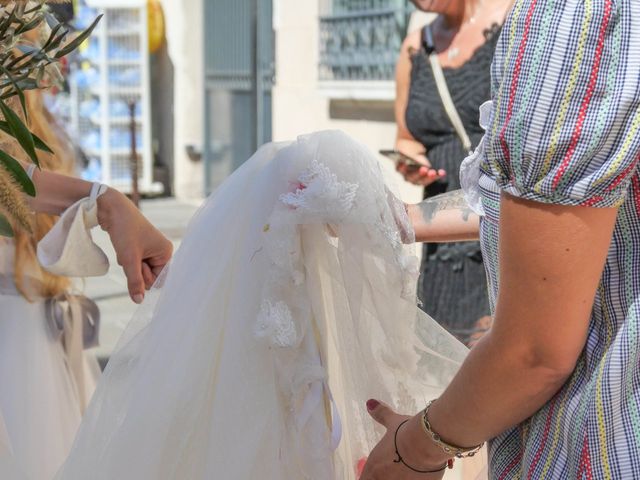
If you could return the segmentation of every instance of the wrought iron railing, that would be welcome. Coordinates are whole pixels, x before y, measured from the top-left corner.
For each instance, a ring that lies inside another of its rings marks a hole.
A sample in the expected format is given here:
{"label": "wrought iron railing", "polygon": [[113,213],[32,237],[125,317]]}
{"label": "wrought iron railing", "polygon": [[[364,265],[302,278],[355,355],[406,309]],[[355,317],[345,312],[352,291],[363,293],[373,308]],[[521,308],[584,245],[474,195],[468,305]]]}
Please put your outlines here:
{"label": "wrought iron railing", "polygon": [[319,77],[320,81],[393,81],[396,61],[405,33],[412,8],[409,0],[320,0],[320,54]]}

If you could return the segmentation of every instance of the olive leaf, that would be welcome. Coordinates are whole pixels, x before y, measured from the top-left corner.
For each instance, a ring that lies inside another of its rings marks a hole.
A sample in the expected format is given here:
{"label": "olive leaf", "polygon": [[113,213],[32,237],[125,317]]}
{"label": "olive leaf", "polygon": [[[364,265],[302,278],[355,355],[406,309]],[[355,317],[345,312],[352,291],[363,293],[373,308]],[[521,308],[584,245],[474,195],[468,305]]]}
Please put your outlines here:
{"label": "olive leaf", "polygon": [[20,163],[14,158],[5,152],[0,150],[0,162],[19,185],[25,193],[33,197],[36,195],[36,190],[32,181]]}
{"label": "olive leaf", "polygon": [[[10,83],[13,87],[15,91],[15,95],[19,97],[20,102],[25,118],[28,118],[28,114],[26,106],[26,99],[22,90],[21,90],[14,77],[7,68],[0,64],[0,71],[6,76]],[[20,120],[21,124],[23,122]]]}
{"label": "olive leaf", "polygon": [[18,142],[30,158],[32,162],[39,166],[39,163],[35,149],[35,145],[32,133],[29,130],[19,117],[12,109],[8,107],[4,101],[0,99],[0,112],[4,115],[5,120],[8,124],[11,131],[12,135]]}
{"label": "olive leaf", "polygon": [[104,15],[100,14],[85,31],[80,34],[73,40],[63,47],[55,54],[55,58],[60,58],[65,56],[75,50],[89,37],[100,21]]}
{"label": "olive leaf", "polygon": [[[47,153],[53,154],[54,152],[48,147],[44,141],[34,134],[32,132],[32,135],[36,149],[41,150]],[[12,136],[12,132],[7,122],[3,121],[0,121],[0,130]]]}
{"label": "olive leaf", "polygon": [[[101,19],[101,14],[87,29],[65,44],[65,40],[69,34],[69,29],[61,23],[48,11],[44,0],[0,0],[0,86],[0,111],[5,119],[0,121],[0,131],[16,139],[28,158],[39,167],[37,151],[53,153],[43,140],[32,133],[28,127],[28,115],[24,91],[43,88],[60,80],[57,65],[61,59],[75,50],[91,35]],[[0,151],[0,184],[5,185],[0,190],[0,212],[4,212],[21,229],[31,232],[28,217],[29,211],[22,194],[36,195],[35,187],[19,162],[8,153]],[[41,28],[42,25],[49,28],[46,40],[41,45],[26,38],[25,34]],[[9,236],[14,233],[7,218],[0,213],[0,236]],[[7,101],[17,96],[24,115],[19,115]],[[55,3],[64,0],[50,0]]]}
{"label": "olive leaf", "polygon": [[4,215],[0,214],[0,236],[8,237],[12,237],[14,236],[14,232],[12,227],[10,223]]}

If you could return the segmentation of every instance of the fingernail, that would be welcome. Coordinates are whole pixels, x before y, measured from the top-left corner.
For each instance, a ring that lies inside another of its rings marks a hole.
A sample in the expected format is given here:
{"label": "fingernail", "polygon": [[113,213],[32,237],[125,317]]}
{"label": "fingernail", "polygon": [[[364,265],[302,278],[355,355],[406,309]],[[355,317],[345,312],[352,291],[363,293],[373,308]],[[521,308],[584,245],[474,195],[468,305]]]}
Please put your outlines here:
{"label": "fingernail", "polygon": [[371,399],[367,401],[366,405],[368,410],[371,411],[376,409],[380,404],[377,400]]}
{"label": "fingernail", "polygon": [[144,299],[144,295],[142,294],[137,294],[133,296],[133,300],[136,304],[140,304],[142,303]]}
{"label": "fingernail", "polygon": [[367,457],[362,457],[357,463],[357,472],[358,478],[363,473],[365,465],[366,465]]}

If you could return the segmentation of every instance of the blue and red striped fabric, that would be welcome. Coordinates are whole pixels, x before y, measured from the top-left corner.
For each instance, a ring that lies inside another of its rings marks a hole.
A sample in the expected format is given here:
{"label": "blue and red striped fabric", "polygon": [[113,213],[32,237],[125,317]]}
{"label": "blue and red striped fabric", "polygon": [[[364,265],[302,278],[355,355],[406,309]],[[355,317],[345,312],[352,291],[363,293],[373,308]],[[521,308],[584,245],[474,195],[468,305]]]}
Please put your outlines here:
{"label": "blue and red striped fabric", "polygon": [[640,479],[640,178],[637,164],[640,157],[640,0],[516,0],[498,43],[493,68],[493,109],[491,126],[486,135],[486,151],[480,183],[486,215],[481,223],[481,238],[493,305],[498,291],[498,249],[500,192],[535,201],[574,206],[619,207],[617,222],[591,316],[587,342],[572,376],[554,398],[529,420],[492,440],[490,448],[490,470],[492,479]]}

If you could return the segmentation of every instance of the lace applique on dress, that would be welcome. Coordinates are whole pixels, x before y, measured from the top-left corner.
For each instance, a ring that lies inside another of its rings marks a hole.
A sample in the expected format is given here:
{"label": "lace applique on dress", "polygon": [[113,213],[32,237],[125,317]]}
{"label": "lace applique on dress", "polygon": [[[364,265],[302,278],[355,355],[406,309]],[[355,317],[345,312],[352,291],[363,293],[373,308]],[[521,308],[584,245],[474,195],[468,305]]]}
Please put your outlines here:
{"label": "lace applique on dress", "polygon": [[258,318],[256,330],[256,335],[260,338],[267,338],[272,346],[277,347],[291,347],[296,344],[297,335],[291,312],[285,303],[281,301],[273,303],[265,299],[262,303]]}
{"label": "lace applique on dress", "polygon": [[325,165],[314,158],[293,184],[296,190],[281,194],[279,198],[281,208],[276,207],[268,224],[268,228],[264,228],[266,251],[273,264],[270,282],[263,295],[263,300],[256,327],[257,338],[267,339],[272,346],[285,347],[294,347],[303,334],[304,327],[295,325],[302,323],[301,317],[308,312],[304,283],[305,279],[300,240],[299,226],[309,223],[339,222],[352,212],[359,185],[343,181]]}
{"label": "lace applique on dress", "polygon": [[[321,337],[328,334],[324,320],[315,321],[315,307],[321,308],[310,289],[318,281],[317,260],[304,254],[316,251],[319,245],[332,245],[328,250],[342,266],[348,266],[350,261],[369,262],[372,276],[383,274],[388,286],[414,306],[419,262],[407,245],[415,237],[404,205],[386,186],[382,170],[365,150],[343,147],[338,158],[326,146],[302,139],[283,170],[282,184],[290,188],[279,194],[273,210],[262,229],[263,251],[269,261],[269,275],[262,292],[261,307],[257,315],[254,331],[256,338],[270,347],[278,391],[286,405],[284,423],[300,434],[312,422],[311,413],[321,411],[320,419],[326,423],[326,401],[333,402],[329,387]],[[398,355],[395,347],[413,335],[411,321],[392,330],[379,331],[386,341],[371,347],[371,353],[395,375],[411,368],[419,359],[412,350],[409,355]],[[329,442],[326,446],[332,449],[337,447],[341,430],[339,414],[334,404],[327,426]],[[349,308],[360,306],[344,304],[346,318],[331,318],[331,322],[346,322],[340,329],[347,331],[354,326],[350,315],[358,315]],[[352,440],[359,445],[367,445],[369,431],[360,427]],[[407,391],[400,401],[403,407],[417,408]],[[346,300],[327,298],[330,309]],[[296,444],[293,450],[303,449],[302,444]],[[368,278],[352,278],[355,283]],[[336,290],[340,297],[346,290]],[[405,381],[394,377],[393,383]],[[381,384],[378,389],[385,392],[386,388]]]}
{"label": "lace applique on dress", "polygon": [[283,204],[303,212],[314,214],[320,214],[328,218],[343,217],[351,211],[358,189],[358,185],[347,182],[339,181],[336,175],[325,165],[314,159],[306,172],[299,177],[299,182],[297,190],[281,195],[280,199]]}
{"label": "lace applique on dress", "polygon": [[[361,184],[344,180],[327,165],[314,157],[301,172],[288,183],[294,186],[294,190],[280,194],[280,206],[276,207],[263,231],[265,238],[265,250],[273,265],[270,282],[263,295],[263,302],[256,331],[259,338],[269,338],[271,345],[292,346],[297,342],[292,338],[283,339],[278,333],[286,323],[288,331],[299,340],[305,330],[299,325],[298,314],[307,311],[304,287],[305,278],[300,240],[301,225],[320,224],[327,226],[331,235],[335,235],[341,224],[360,222],[361,228],[368,240],[382,249],[390,250],[400,273],[403,286],[403,297],[410,298],[415,295],[416,280],[419,273],[419,263],[416,257],[405,252],[405,242],[410,242],[415,238],[403,204],[383,185],[369,185],[364,178]],[[377,221],[371,217],[372,212],[378,212]],[[382,178],[382,171],[377,171],[378,180]]]}

